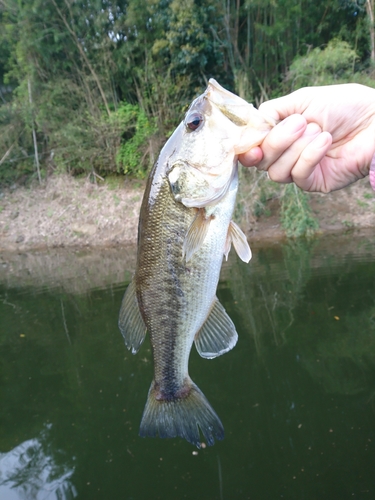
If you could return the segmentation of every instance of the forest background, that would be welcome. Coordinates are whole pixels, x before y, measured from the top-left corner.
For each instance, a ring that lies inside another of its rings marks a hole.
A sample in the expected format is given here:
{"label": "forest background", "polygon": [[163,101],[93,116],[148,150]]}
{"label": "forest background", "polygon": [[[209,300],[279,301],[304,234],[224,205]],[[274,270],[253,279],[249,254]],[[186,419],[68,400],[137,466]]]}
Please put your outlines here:
{"label": "forest background", "polygon": [[[204,89],[210,76],[216,78],[221,84],[257,106],[263,101],[292,91],[305,85],[357,82],[375,87],[374,0],[328,0],[324,2],[312,0],[114,0],[0,0],[0,185],[27,183],[34,178],[40,182],[54,172],[88,176],[93,180],[124,174],[129,178],[144,178],[157,157],[159,150],[181,119],[192,99]],[[268,197],[261,188],[257,198]],[[302,195],[290,191],[289,195],[295,198]]]}

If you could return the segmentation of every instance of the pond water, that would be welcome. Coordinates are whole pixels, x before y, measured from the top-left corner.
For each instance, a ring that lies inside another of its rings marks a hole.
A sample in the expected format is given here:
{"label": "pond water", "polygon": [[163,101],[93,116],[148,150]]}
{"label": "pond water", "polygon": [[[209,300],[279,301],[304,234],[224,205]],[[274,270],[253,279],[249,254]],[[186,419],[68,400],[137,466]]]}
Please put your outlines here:
{"label": "pond water", "polygon": [[224,266],[217,294],[238,328],[239,342],[231,352],[214,360],[201,359],[193,349],[190,361],[190,373],[224,423],[226,439],[200,451],[181,439],[164,440],[138,437],[138,429],[152,375],[152,360],[148,339],[135,357],[126,350],[117,327],[118,310],[134,264],[122,250],[104,256],[76,254],[77,269],[62,265],[57,254],[38,255],[39,269],[34,267],[36,256],[3,257],[0,285],[0,500],[122,499],[127,500],[162,499],[292,499],[305,500],[326,499],[375,499],[375,238],[336,238],[312,244],[282,244],[254,249],[254,258],[248,266],[231,255],[228,264]]}

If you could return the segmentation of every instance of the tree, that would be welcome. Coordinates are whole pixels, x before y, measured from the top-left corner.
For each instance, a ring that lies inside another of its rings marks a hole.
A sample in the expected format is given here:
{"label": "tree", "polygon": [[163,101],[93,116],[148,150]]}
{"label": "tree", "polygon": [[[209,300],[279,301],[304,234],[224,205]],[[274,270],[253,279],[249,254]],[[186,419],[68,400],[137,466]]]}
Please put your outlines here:
{"label": "tree", "polygon": [[[296,57],[323,52],[333,38],[345,42],[359,57],[351,59],[353,66],[368,64],[370,49],[370,31],[364,28],[373,9],[373,0],[368,0],[368,11],[366,15],[366,0],[331,0],[328,4],[309,0],[187,0],[183,2],[172,0],[31,0],[22,3],[17,0],[0,0],[0,180],[33,170],[34,151],[38,148],[38,158],[42,166],[74,172],[97,170],[103,173],[116,171],[116,159],[120,151],[132,151],[137,144],[134,158],[140,158],[142,172],[180,120],[190,102],[205,86],[210,77],[216,78],[220,83],[256,104],[285,90],[286,75],[290,75],[291,66]],[[136,131],[139,122],[150,124],[146,136]],[[128,117],[124,119],[124,110],[132,110]],[[30,89],[33,100],[29,102]]]}

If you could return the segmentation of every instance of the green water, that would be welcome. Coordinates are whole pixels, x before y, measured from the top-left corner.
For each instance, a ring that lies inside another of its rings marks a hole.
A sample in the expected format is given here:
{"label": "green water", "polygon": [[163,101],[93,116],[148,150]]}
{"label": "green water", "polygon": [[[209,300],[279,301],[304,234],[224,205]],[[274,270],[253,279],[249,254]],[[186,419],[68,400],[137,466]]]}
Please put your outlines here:
{"label": "green water", "polygon": [[328,499],[375,499],[375,241],[335,239],[330,245],[283,245],[255,249],[253,261],[247,266],[232,256],[224,269],[217,294],[237,326],[240,340],[233,351],[215,360],[204,360],[192,351],[190,366],[191,376],[208,398],[224,424],[226,437],[212,447],[198,450],[183,440],[141,439],[138,435],[138,428],[152,375],[152,360],[148,340],[135,357],[126,350],[117,327],[118,312],[131,268],[119,275],[121,252],[114,255],[112,273],[110,252],[106,254],[107,266],[100,284],[82,286],[88,276],[97,277],[100,265],[83,266],[65,281],[63,272],[48,274],[56,256],[41,256],[45,269],[42,280],[33,268],[19,272],[16,261],[3,260],[4,273],[0,277],[0,500],[122,499],[127,500],[168,499],[246,499],[265,500],[282,498],[303,500]]}

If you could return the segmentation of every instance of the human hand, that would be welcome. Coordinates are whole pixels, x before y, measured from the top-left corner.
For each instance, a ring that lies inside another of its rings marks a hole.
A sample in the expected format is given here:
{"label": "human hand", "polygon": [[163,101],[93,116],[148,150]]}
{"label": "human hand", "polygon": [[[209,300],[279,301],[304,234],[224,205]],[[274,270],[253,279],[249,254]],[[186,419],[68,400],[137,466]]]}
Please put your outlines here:
{"label": "human hand", "polygon": [[375,89],[357,84],[344,84],[319,87],[306,87],[284,97],[265,102],[259,107],[260,111],[281,122],[273,128],[264,140],[260,147],[253,148],[239,157],[240,162],[245,166],[255,166],[260,170],[267,170],[270,178],[281,183],[295,182],[298,186],[307,191],[315,191],[328,192],[339,189],[367,175],[375,150]]}

